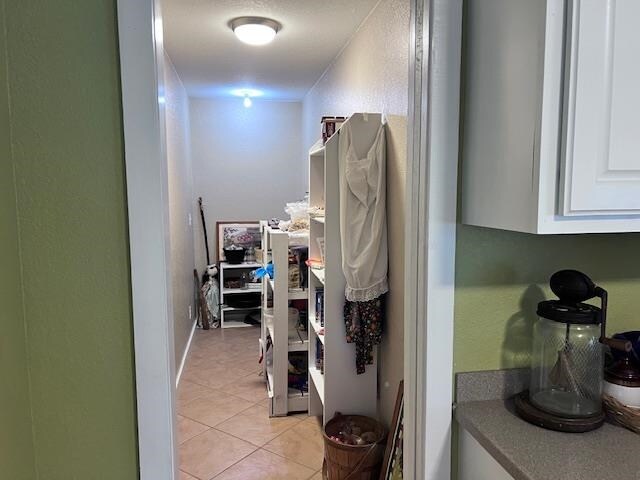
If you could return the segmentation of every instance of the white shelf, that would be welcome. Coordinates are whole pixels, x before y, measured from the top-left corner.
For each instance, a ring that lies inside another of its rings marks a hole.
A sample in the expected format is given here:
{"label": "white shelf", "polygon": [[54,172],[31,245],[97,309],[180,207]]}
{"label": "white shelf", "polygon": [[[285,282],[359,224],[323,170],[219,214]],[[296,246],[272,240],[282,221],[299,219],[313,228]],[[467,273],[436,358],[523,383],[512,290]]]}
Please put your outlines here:
{"label": "white shelf", "polygon": [[268,394],[270,398],[273,397],[273,376],[272,371],[268,368],[266,369],[267,383],[266,381],[267,386]]}
{"label": "white shelf", "polygon": [[[308,300],[308,291],[301,289],[290,289],[288,280],[290,236],[287,232],[269,228],[264,221],[260,224],[263,236],[262,247],[271,252],[270,258],[273,264],[276,274],[275,279],[266,277],[263,283],[263,318],[262,335],[265,342],[267,335],[271,337],[273,345],[271,351],[273,362],[269,379],[273,391],[269,410],[271,416],[283,416],[293,411],[308,411],[309,395],[301,396],[299,392],[291,398],[288,388],[288,369],[291,352],[308,352],[309,346],[309,338],[300,339],[296,331],[289,331],[288,316],[290,300]],[[269,315],[266,314],[269,301],[270,295],[272,306],[268,309]]]}
{"label": "white shelf", "polygon": [[324,375],[314,366],[316,365],[309,364],[309,376],[313,383],[315,387],[319,397],[322,403],[324,403]]}
{"label": "white shelf", "polygon": [[305,412],[308,410],[309,396],[308,392],[303,393],[297,390],[289,388],[288,399],[287,398],[288,408],[288,412]]}
{"label": "white shelf", "polygon": [[308,349],[309,340],[306,340],[303,342],[290,340],[289,343],[288,351],[291,352],[306,352]]}
{"label": "white shelf", "polygon": [[227,262],[221,262],[221,268],[228,269],[252,269],[250,268],[256,269],[261,267],[263,266],[259,263],[255,262],[245,262],[238,264],[231,264]]}
{"label": "white shelf", "polygon": [[223,288],[222,290],[222,294],[225,295],[232,294],[253,293],[260,293],[260,285],[258,285],[258,288]]}
{"label": "white shelf", "polygon": [[264,322],[265,323],[268,334],[271,338],[273,343],[274,336],[273,323],[274,322],[265,319]]}
{"label": "white shelf", "polygon": [[[346,284],[342,268],[342,258],[340,234],[340,156],[339,152],[340,132],[350,127],[352,141],[364,151],[371,145],[378,134],[381,126],[381,114],[357,114],[351,116],[323,146],[318,142],[309,150],[309,202],[311,206],[324,207],[324,212],[318,212],[320,218],[310,217],[309,259],[324,259],[324,269],[309,269],[309,330],[310,334],[309,351],[310,397],[308,414],[322,417],[324,423],[333,418],[336,412],[357,412],[364,415],[375,416],[377,412],[377,377],[376,364],[367,366],[364,374],[358,375],[356,371],[354,346],[346,342],[343,318],[344,314],[344,293]],[[323,288],[324,335],[317,335],[320,326],[315,315],[316,291]],[[322,347],[324,351],[323,376],[315,367],[316,351]],[[324,258],[316,240],[319,236],[324,238]]]}
{"label": "white shelf", "polygon": [[290,289],[288,293],[288,296],[289,300],[307,300],[308,298],[308,294],[307,290],[299,289]]}
{"label": "white shelf", "polygon": [[[299,288],[301,289],[288,289],[288,300],[307,300],[308,296],[307,290]],[[275,291],[275,283],[273,279],[269,277],[268,284],[273,291]]]}
{"label": "white shelf", "polygon": [[323,143],[322,145],[322,140],[320,140],[313,145],[309,152],[309,155],[314,157],[319,156],[324,156],[325,149],[325,145]]}
{"label": "white shelf", "polygon": [[316,319],[310,316],[309,318],[309,322],[312,327],[315,334],[322,344],[324,345],[325,340],[325,336],[324,333],[321,334],[318,332],[322,329],[324,329]]}
{"label": "white shelf", "polygon": [[[292,335],[287,338],[288,347],[289,352],[306,352],[309,347],[309,338],[304,339],[300,340],[297,333],[295,337]],[[273,321],[269,320],[265,320],[264,322],[271,340],[275,345],[275,335],[273,325]]]}
{"label": "white shelf", "polygon": [[256,310],[261,308],[260,306],[250,307],[239,307],[223,306],[222,305],[221,310],[225,312],[232,311],[239,311]]}
{"label": "white shelf", "polygon": [[313,276],[315,276],[318,281],[323,285],[325,284],[325,269],[318,269],[310,268],[310,272],[311,271]]}

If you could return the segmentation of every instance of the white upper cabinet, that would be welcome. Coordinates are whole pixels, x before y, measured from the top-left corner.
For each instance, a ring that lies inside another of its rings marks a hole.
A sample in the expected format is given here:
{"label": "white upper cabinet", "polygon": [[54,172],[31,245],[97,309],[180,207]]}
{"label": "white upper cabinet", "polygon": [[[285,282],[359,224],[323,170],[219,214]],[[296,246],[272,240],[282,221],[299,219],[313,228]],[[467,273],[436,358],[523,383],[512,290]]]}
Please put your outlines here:
{"label": "white upper cabinet", "polygon": [[463,223],[534,233],[640,232],[640,0],[468,0],[465,21],[465,64],[463,116]]}
{"label": "white upper cabinet", "polygon": [[568,52],[566,91],[566,138],[563,183],[563,214],[568,215],[593,215],[640,214],[640,0],[578,0],[569,4],[570,29],[567,34]]}

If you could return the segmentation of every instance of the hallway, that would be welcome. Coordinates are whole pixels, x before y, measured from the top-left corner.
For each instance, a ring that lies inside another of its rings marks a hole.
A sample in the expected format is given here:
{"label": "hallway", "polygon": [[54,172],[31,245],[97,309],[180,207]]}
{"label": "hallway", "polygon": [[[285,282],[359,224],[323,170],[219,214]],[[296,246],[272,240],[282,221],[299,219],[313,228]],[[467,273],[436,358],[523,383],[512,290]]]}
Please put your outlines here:
{"label": "hallway", "polygon": [[180,466],[181,472],[180,480],[273,480],[280,479],[303,480],[318,480],[322,478],[323,442],[321,428],[316,418],[301,414],[280,418],[269,418],[267,408],[268,396],[257,360],[259,328],[235,328],[231,329],[196,330],[178,390],[177,406]]}

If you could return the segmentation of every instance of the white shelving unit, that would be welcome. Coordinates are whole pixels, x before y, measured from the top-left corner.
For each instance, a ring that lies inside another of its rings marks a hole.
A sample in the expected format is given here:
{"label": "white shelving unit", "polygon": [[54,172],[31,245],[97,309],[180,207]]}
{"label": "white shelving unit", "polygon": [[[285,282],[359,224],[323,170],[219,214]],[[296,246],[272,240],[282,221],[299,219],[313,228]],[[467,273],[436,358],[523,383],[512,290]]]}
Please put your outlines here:
{"label": "white shelving unit", "polygon": [[[228,306],[226,302],[230,296],[241,294],[260,293],[262,288],[259,284],[257,288],[224,288],[225,277],[229,278],[230,276],[237,277],[244,271],[248,273],[260,267],[260,264],[253,262],[246,262],[239,264],[233,264],[226,262],[220,262],[220,301],[221,305],[220,312],[221,321],[220,324],[221,328],[250,327],[251,325],[238,320],[229,320],[230,314],[238,315],[244,313],[255,311],[260,309],[260,305],[250,308],[244,308]],[[234,272],[231,276],[230,271]]]}
{"label": "white shelving unit", "polygon": [[[324,424],[338,412],[345,414],[361,414],[375,417],[377,412],[377,365],[368,366],[365,374],[357,375],[355,363],[355,345],[346,343],[346,332],[343,315],[345,282],[342,267],[340,232],[340,211],[338,146],[340,130],[323,145],[320,140],[309,150],[309,170],[310,206],[324,208],[324,217],[312,217],[310,223],[309,258],[320,260],[321,254],[317,239],[324,238],[324,269],[310,269],[309,282],[309,390],[310,396],[309,411],[310,415],[323,416]],[[351,124],[354,145],[359,152],[366,151],[373,142],[381,122],[381,114],[355,114],[342,125]],[[324,328],[316,317],[316,293],[321,287],[324,291]],[[315,367],[317,344],[316,338],[324,348],[323,373]],[[320,333],[323,327],[324,335]]]}
{"label": "white shelving unit", "polygon": [[[264,371],[267,379],[270,401],[270,416],[284,416],[291,412],[299,412],[308,411],[309,397],[308,391],[304,393],[288,387],[288,374],[289,354],[293,352],[308,352],[308,335],[303,332],[289,332],[288,315],[289,302],[293,300],[308,300],[306,289],[289,289],[289,233],[273,229],[262,222],[263,244],[265,255],[265,263],[273,262],[275,279],[265,278],[262,289],[262,305],[263,311],[262,320],[261,344],[267,346],[267,336],[271,337],[273,343],[270,352],[265,352]],[[264,315],[267,311],[273,315]],[[267,305],[272,299],[272,306]]]}

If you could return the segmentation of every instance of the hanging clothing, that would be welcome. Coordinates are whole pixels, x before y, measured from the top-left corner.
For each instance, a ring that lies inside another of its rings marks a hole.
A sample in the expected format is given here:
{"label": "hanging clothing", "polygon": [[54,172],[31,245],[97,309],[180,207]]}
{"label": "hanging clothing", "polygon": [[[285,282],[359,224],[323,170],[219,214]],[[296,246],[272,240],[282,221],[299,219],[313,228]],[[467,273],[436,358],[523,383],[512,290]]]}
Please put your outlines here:
{"label": "hanging clothing", "polygon": [[358,374],[365,373],[366,365],[371,365],[373,362],[373,347],[381,343],[384,304],[382,295],[376,299],[362,302],[356,302],[346,301],[344,308],[344,315],[346,327],[346,338],[348,343],[355,343],[356,347],[356,370]]}
{"label": "hanging clothing", "polygon": [[352,301],[366,301],[375,299],[388,291],[387,275],[388,259],[386,209],[386,147],[384,126],[380,124],[375,140],[363,158],[359,156],[353,145],[351,122],[346,122],[339,131],[340,214],[342,265],[346,282],[345,299]]}
{"label": "hanging clothing", "polygon": [[347,333],[347,342],[356,344],[356,366],[358,374],[364,373],[366,364],[373,364],[373,348],[380,343],[382,334],[383,308],[382,296],[388,291],[388,257],[386,207],[386,146],[384,125],[380,124],[373,143],[363,156],[357,152],[353,141],[352,122],[347,121],[339,131],[340,221],[342,256],[342,266],[346,281],[344,314]]}

